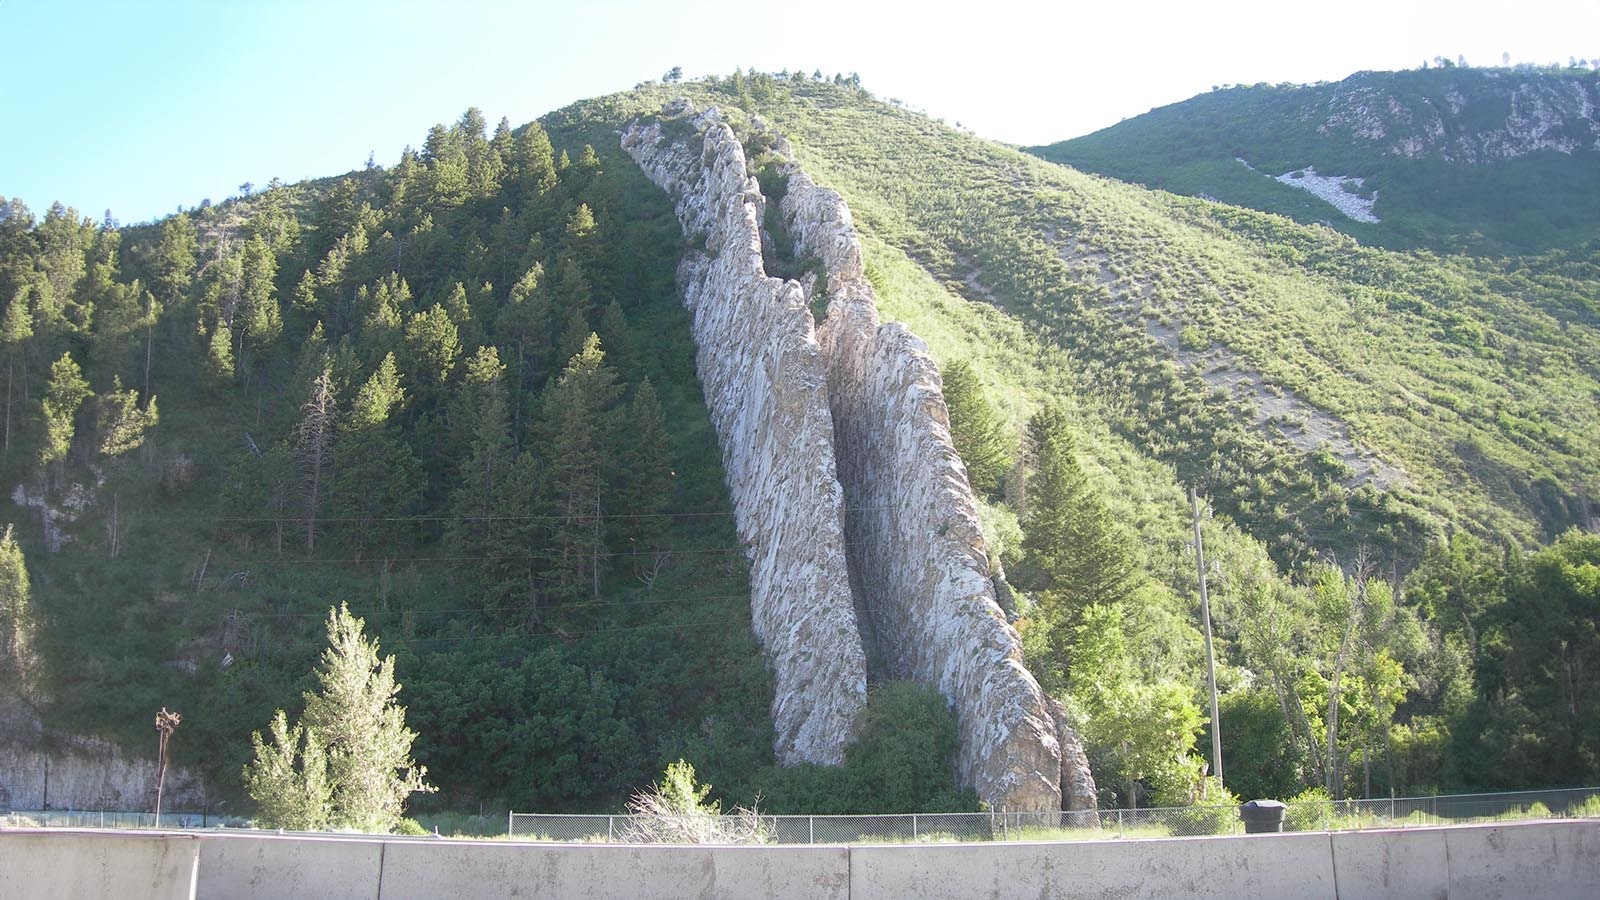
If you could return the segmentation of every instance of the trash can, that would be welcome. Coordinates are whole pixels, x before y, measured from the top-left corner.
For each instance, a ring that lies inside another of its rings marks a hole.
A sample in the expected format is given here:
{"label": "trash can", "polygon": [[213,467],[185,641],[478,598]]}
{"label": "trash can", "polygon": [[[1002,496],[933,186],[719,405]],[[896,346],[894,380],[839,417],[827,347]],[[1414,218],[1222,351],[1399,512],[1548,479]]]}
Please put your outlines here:
{"label": "trash can", "polygon": [[1273,800],[1253,800],[1240,805],[1240,815],[1244,823],[1246,834],[1276,833],[1282,831],[1287,807],[1284,803]]}

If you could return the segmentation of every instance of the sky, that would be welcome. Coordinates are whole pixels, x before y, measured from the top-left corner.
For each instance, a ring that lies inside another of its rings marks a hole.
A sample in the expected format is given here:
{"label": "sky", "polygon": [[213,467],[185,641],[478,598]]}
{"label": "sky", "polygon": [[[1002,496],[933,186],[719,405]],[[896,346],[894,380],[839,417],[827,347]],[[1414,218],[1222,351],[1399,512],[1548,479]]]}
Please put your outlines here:
{"label": "sky", "polygon": [[900,3],[869,0],[577,0],[517,2],[506,0],[149,0],[0,0],[0,37],[7,71],[0,83],[0,196],[20,198],[38,215],[58,200],[97,220],[107,211],[124,223],[147,221],[238,193],[241,185],[342,174],[368,161],[392,165],[406,145],[420,146],[431,124],[453,122],[471,105],[516,126],[582,98],[625,90],[680,65],[687,78],[745,70],[859,73],[866,89],[997,140],[1027,146],[1075,137],[1225,84],[1336,81],[1360,70],[1415,68],[1439,55],[1477,65],[1600,59],[1600,0],[1419,0],[1362,0],[1296,4],[1273,0],[1070,2],[1059,0]]}

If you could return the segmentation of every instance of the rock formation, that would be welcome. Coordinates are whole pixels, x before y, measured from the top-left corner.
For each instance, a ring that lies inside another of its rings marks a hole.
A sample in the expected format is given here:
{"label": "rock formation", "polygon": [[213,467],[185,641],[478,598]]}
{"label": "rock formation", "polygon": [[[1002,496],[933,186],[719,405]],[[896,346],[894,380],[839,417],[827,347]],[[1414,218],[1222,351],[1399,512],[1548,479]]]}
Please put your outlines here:
{"label": "rock formation", "polygon": [[839,764],[866,696],[866,667],[848,575],[842,521],[843,496],[835,471],[833,424],[826,397],[826,374],[800,285],[764,275],[759,224],[765,204],[755,182],[747,176],[742,148],[731,130],[711,114],[701,122],[692,147],[666,139],[658,125],[631,128],[623,143],[673,199],[685,234],[702,243],[686,252],[679,273],[697,347],[697,368],[719,442],[739,534],[750,560],[753,629],[769,654],[776,680],[773,714],[778,762]]}
{"label": "rock formation", "polygon": [[[752,602],[758,634],[769,649],[779,682],[775,707],[780,761],[833,761],[842,749],[863,694],[866,656],[880,661],[886,675],[934,685],[951,702],[961,731],[957,776],[996,809],[1060,810],[1061,751],[1046,700],[1022,662],[1019,641],[995,601],[975,500],[950,439],[939,374],[922,341],[899,324],[880,324],[848,209],[837,193],[817,186],[790,161],[779,170],[788,183],[779,208],[796,258],[816,262],[804,284],[768,278],[760,251],[766,200],[747,171],[743,148],[714,108],[699,114],[685,103],[664,122],[636,123],[624,134],[623,145],[649,176],[673,198],[684,232],[696,242],[679,269],[686,304],[692,312],[699,370],[723,451],[740,531],[752,558]],[[815,333],[807,303],[826,290],[827,316]],[[793,738],[803,731],[829,743],[800,743]],[[781,138],[774,144],[779,157],[790,157]]]}
{"label": "rock formation", "polygon": [[[153,760],[128,757],[116,744],[96,738],[59,732],[44,728],[33,714],[9,698],[0,698],[0,811],[53,809],[66,810],[145,811],[153,810],[156,765]],[[166,777],[163,805],[166,810],[194,811],[206,807],[206,786],[194,771],[170,765]]]}

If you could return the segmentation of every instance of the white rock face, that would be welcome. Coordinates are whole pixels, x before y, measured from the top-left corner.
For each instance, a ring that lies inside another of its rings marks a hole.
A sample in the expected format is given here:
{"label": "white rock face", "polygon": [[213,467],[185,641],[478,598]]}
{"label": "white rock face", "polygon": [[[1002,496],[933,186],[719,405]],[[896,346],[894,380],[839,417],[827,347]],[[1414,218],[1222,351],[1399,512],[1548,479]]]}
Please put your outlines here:
{"label": "white rock face", "polygon": [[1318,173],[1314,167],[1310,167],[1276,176],[1276,180],[1284,184],[1310,193],[1333,206],[1350,219],[1361,222],[1374,223],[1381,221],[1372,211],[1376,200],[1376,193],[1371,199],[1362,197],[1359,192],[1364,188],[1364,179],[1354,176],[1325,176]]}
{"label": "white rock face", "polygon": [[[47,802],[52,809],[123,811],[147,811],[153,809],[155,789],[155,761],[128,757],[118,746],[101,739],[46,731],[33,716],[16,710],[11,702],[0,702],[0,788],[0,810],[41,810]],[[163,799],[163,809],[191,811],[205,807],[205,787],[196,773],[169,765]]]}
{"label": "white rock face", "polygon": [[839,764],[866,696],[865,659],[848,577],[842,522],[843,494],[835,472],[833,425],[826,398],[826,376],[811,317],[799,285],[764,275],[759,227],[765,204],[756,182],[746,175],[743,150],[733,133],[712,110],[693,119],[699,133],[686,143],[667,140],[657,125],[630,128],[622,144],[674,201],[685,235],[704,245],[687,251],[678,271],[697,349],[697,368],[720,445],[738,530],[750,559],[753,630],[766,649],[775,672],[775,753],[780,764]]}
{"label": "white rock face", "polygon": [[[818,187],[792,164],[781,210],[798,258],[820,260],[826,279],[781,283],[765,276],[758,233],[765,202],[746,172],[742,148],[712,110],[692,119],[705,133],[675,143],[664,139],[659,125],[633,126],[622,141],[644,170],[674,198],[686,236],[706,236],[707,253],[690,252],[680,270],[687,305],[693,310],[700,372],[719,432],[742,534],[752,547],[753,608],[770,633],[783,627],[782,616],[816,607],[837,616],[808,653],[800,635],[783,652],[765,635],[780,677],[778,708],[795,704],[816,711],[811,693],[785,697],[784,681],[815,690],[834,676],[824,667],[838,665],[847,614],[859,614],[849,659],[862,660],[863,632],[869,633],[888,675],[934,685],[952,703],[959,726],[958,778],[998,810],[1060,810],[1061,752],[1045,698],[1021,661],[1020,642],[995,602],[975,502],[950,439],[939,374],[922,341],[898,324],[880,325],[849,210],[836,192]],[[831,428],[816,427],[814,407],[778,422],[763,405],[746,406],[743,418],[717,412],[727,399],[799,394],[831,411]],[[784,551],[827,562],[805,569],[804,593],[779,610],[761,597],[770,576],[796,565],[777,559]],[[813,343],[807,292],[826,284],[828,314]],[[822,732],[848,739],[851,711],[840,701],[830,714],[844,716]],[[778,345],[789,348],[790,365],[753,367],[742,361],[770,356]],[[782,327],[741,321],[782,305]],[[765,428],[781,445],[752,444],[747,434]],[[759,497],[760,513],[740,511],[741,496]],[[835,533],[849,554],[833,552]]]}
{"label": "white rock face", "polygon": [[816,186],[806,174],[791,166],[782,210],[798,258],[818,258],[825,269],[829,307],[818,334],[828,366],[828,397],[833,410],[838,466],[845,493],[845,527],[853,573],[889,676],[935,685],[953,705],[962,738],[956,766],[963,780],[998,809],[1060,809],[1060,750],[1042,692],[1023,664],[1019,639],[996,603],[976,504],[962,463],[952,445],[940,374],[924,343],[901,325],[879,323],[874,292],[864,275],[859,244],[847,206],[836,192]]}
{"label": "white rock face", "polygon": [[[1415,98],[1415,106],[1403,103],[1385,88],[1361,82],[1359,75],[1334,87],[1324,103],[1312,111],[1320,134],[1335,136],[1343,132],[1357,139],[1383,144],[1385,154],[1408,159],[1433,158],[1465,164],[1482,164],[1515,158],[1543,150],[1571,154],[1600,149],[1600,89],[1592,79],[1535,77],[1489,70],[1478,75],[1470,97],[1452,88],[1438,105],[1426,96]],[[1476,102],[1480,111],[1474,115],[1470,107]]]}

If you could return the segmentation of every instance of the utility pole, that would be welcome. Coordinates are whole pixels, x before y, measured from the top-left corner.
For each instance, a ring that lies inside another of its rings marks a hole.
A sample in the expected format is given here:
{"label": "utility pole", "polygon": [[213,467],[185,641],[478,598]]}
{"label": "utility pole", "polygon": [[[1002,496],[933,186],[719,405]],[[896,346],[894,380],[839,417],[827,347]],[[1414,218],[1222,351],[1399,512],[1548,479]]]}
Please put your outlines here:
{"label": "utility pole", "polygon": [[1200,603],[1205,647],[1210,708],[1212,749],[1212,773],[1221,784],[1223,776],[1218,698],[1216,683],[1211,619],[1208,596],[1207,573],[1202,541],[1200,508],[1195,487],[1191,483],[1189,491],[1193,523],[1195,555],[1197,567]]}

